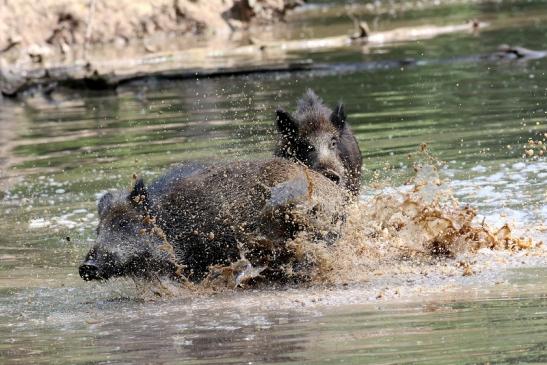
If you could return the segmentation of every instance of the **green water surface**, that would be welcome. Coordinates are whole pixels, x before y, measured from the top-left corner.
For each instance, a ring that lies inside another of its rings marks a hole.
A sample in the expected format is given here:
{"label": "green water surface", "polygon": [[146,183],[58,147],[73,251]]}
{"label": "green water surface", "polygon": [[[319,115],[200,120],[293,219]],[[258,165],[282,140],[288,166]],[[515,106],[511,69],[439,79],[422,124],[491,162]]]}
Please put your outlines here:
{"label": "green water surface", "polygon": [[[461,200],[478,208],[487,221],[495,225],[507,218],[536,238],[545,240],[545,231],[533,229],[547,223],[547,163],[544,158],[522,158],[527,140],[547,131],[547,59],[518,62],[490,62],[466,57],[492,52],[503,43],[538,49],[547,48],[547,4],[541,1],[506,1],[441,6],[376,17],[362,15],[381,30],[406,25],[455,23],[476,17],[492,23],[479,34],[452,34],[424,41],[367,49],[361,46],[295,55],[338,67],[321,71],[159,82],[153,80],[127,85],[115,91],[91,91],[60,90],[47,98],[41,95],[0,102],[0,168],[0,364],[54,363],[59,364],[194,363],[243,364],[266,363],[431,364],[547,364],[547,262],[538,259],[490,281],[470,284],[450,296],[414,297],[405,301],[365,299],[358,305],[316,305],[281,309],[274,305],[279,293],[273,291],[255,305],[247,304],[258,298],[252,292],[144,302],[131,298],[124,287],[133,285],[128,281],[109,286],[85,283],[79,279],[76,267],[94,239],[96,200],[107,189],[128,187],[135,173],[150,181],[170,164],[190,160],[226,160],[270,157],[274,138],[274,109],[279,106],[294,110],[296,99],[308,88],[314,89],[330,105],[343,100],[364,157],[363,194],[371,194],[373,182],[396,187],[412,174],[407,156],[425,142],[437,158],[447,163],[441,172]],[[350,19],[338,16],[345,8],[339,4],[309,8],[287,25],[286,32],[297,38],[300,34],[337,35],[351,27]],[[421,61],[409,67],[352,68],[355,64],[410,59]],[[218,310],[223,299],[233,305]]]}

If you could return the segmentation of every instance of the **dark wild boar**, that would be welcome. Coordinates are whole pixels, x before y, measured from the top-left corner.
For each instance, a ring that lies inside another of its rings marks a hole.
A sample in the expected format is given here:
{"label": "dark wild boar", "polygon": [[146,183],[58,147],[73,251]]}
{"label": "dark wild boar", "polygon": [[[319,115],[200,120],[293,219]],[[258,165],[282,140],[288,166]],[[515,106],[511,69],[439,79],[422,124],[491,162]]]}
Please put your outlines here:
{"label": "dark wild boar", "polygon": [[344,207],[348,199],[347,192],[322,175],[302,165],[278,158],[262,161],[236,162],[207,167],[194,165],[183,165],[173,168],[146,188],[140,179],[131,192],[106,193],[99,201],[99,223],[97,240],[80,267],[80,274],[84,280],[99,280],[119,276],[146,277],[162,276],[183,277],[198,282],[206,277],[212,265],[230,265],[243,258],[256,268],[261,267],[263,276],[270,280],[286,279],[287,267],[293,276],[306,277],[307,259],[296,254],[289,243],[297,237],[305,237],[306,241],[329,245],[337,239],[344,221]]}
{"label": "dark wild boar", "polygon": [[102,196],[98,204],[99,224],[97,228],[97,236],[96,243],[86,256],[83,263],[79,268],[80,276],[85,280],[101,280],[119,276],[150,277],[151,273],[161,276],[165,275],[172,276],[177,270],[178,265],[166,241],[162,231],[156,225],[149,213],[147,193],[143,181],[139,179],[130,193],[123,191],[109,192]]}
{"label": "dark wild boar", "polygon": [[277,117],[276,122],[278,131],[280,136],[275,153],[276,156],[294,161],[299,161],[310,168],[319,172],[336,183],[346,188],[354,195],[358,195],[360,190],[361,178],[362,156],[357,142],[348,124],[343,105],[339,104],[332,110],[325,106],[322,101],[311,89],[298,101],[296,112],[292,115],[281,109],[276,110]]}

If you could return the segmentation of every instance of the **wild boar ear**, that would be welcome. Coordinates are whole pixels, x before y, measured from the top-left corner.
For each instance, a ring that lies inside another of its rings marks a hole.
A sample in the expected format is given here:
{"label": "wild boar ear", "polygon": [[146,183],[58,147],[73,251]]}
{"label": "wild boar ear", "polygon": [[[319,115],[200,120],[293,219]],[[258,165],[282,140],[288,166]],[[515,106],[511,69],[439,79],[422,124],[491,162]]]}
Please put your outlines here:
{"label": "wild boar ear", "polygon": [[113,197],[112,193],[108,192],[107,191],[100,199],[98,203],[98,211],[99,217],[103,217],[106,212],[111,206],[113,201]]}
{"label": "wild boar ear", "polygon": [[287,112],[281,109],[276,109],[276,125],[279,133],[285,137],[296,136],[298,132],[298,127],[296,122],[292,116]]}
{"label": "wild boar ear", "polygon": [[128,197],[128,198],[132,204],[146,208],[148,208],[149,204],[148,196],[148,192],[145,186],[143,179],[139,178],[135,183],[133,188]]}
{"label": "wild boar ear", "polygon": [[335,108],[330,117],[330,119],[334,126],[340,130],[344,128],[346,121],[347,116],[346,115],[343,104],[342,103],[338,103]]}

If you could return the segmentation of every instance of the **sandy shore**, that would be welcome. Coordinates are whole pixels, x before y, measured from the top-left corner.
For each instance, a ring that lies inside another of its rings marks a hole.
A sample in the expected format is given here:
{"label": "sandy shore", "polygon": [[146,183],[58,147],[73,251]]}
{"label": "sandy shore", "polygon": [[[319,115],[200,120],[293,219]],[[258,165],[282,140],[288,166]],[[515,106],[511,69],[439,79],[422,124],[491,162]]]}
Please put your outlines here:
{"label": "sandy shore", "polygon": [[4,0],[0,6],[0,57],[9,64],[23,64],[84,58],[87,54],[98,52],[102,48],[124,48],[130,45],[138,47],[142,52],[154,52],[162,49],[162,45],[178,43],[182,37],[186,46],[198,35],[225,39],[231,36],[233,32],[258,24],[278,21],[283,18],[287,11],[303,2],[296,0],[139,0],[120,0],[116,1],[98,0],[45,0],[38,2],[30,0]]}

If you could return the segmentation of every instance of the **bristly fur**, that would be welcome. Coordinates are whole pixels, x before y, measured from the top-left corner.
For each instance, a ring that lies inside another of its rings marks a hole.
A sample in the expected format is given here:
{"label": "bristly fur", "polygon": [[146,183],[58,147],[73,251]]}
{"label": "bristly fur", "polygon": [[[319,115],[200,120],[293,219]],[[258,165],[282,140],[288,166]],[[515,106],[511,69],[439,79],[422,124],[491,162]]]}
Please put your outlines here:
{"label": "bristly fur", "polygon": [[299,99],[297,103],[296,118],[301,121],[308,120],[328,120],[331,114],[331,110],[323,104],[323,100],[312,90],[308,89],[302,98]]}
{"label": "bristly fur", "polygon": [[274,154],[278,157],[301,162],[344,186],[356,195],[359,193],[361,173],[362,159],[358,144],[346,120],[346,116],[343,105],[340,103],[332,110],[324,104],[322,99],[309,88],[304,95],[297,102],[297,109],[293,115],[281,109],[277,110],[276,124],[280,137]]}
{"label": "bristly fur", "polygon": [[295,113],[295,117],[300,135],[305,135],[322,130],[333,130],[333,126],[329,119],[332,112],[328,107],[324,105],[323,101],[313,90],[308,89],[304,95],[297,102],[297,109]]}
{"label": "bristly fur", "polygon": [[[123,276],[149,279],[157,275],[198,282],[208,275],[213,265],[228,266],[244,257],[255,267],[268,267],[261,274],[265,280],[285,281],[294,279],[299,271],[306,275],[305,265],[308,261],[295,254],[289,243],[302,232],[311,241],[332,244],[339,236],[343,225],[348,194],[318,174],[302,166],[283,159],[274,158],[266,161],[239,161],[195,168],[178,165],[148,186],[138,180],[130,192],[123,190],[107,194],[101,204],[104,211],[99,220],[96,242],[86,256],[79,270],[83,280],[105,280],[118,276]],[[145,190],[150,201],[151,211],[147,212],[130,196],[141,196]]]}

